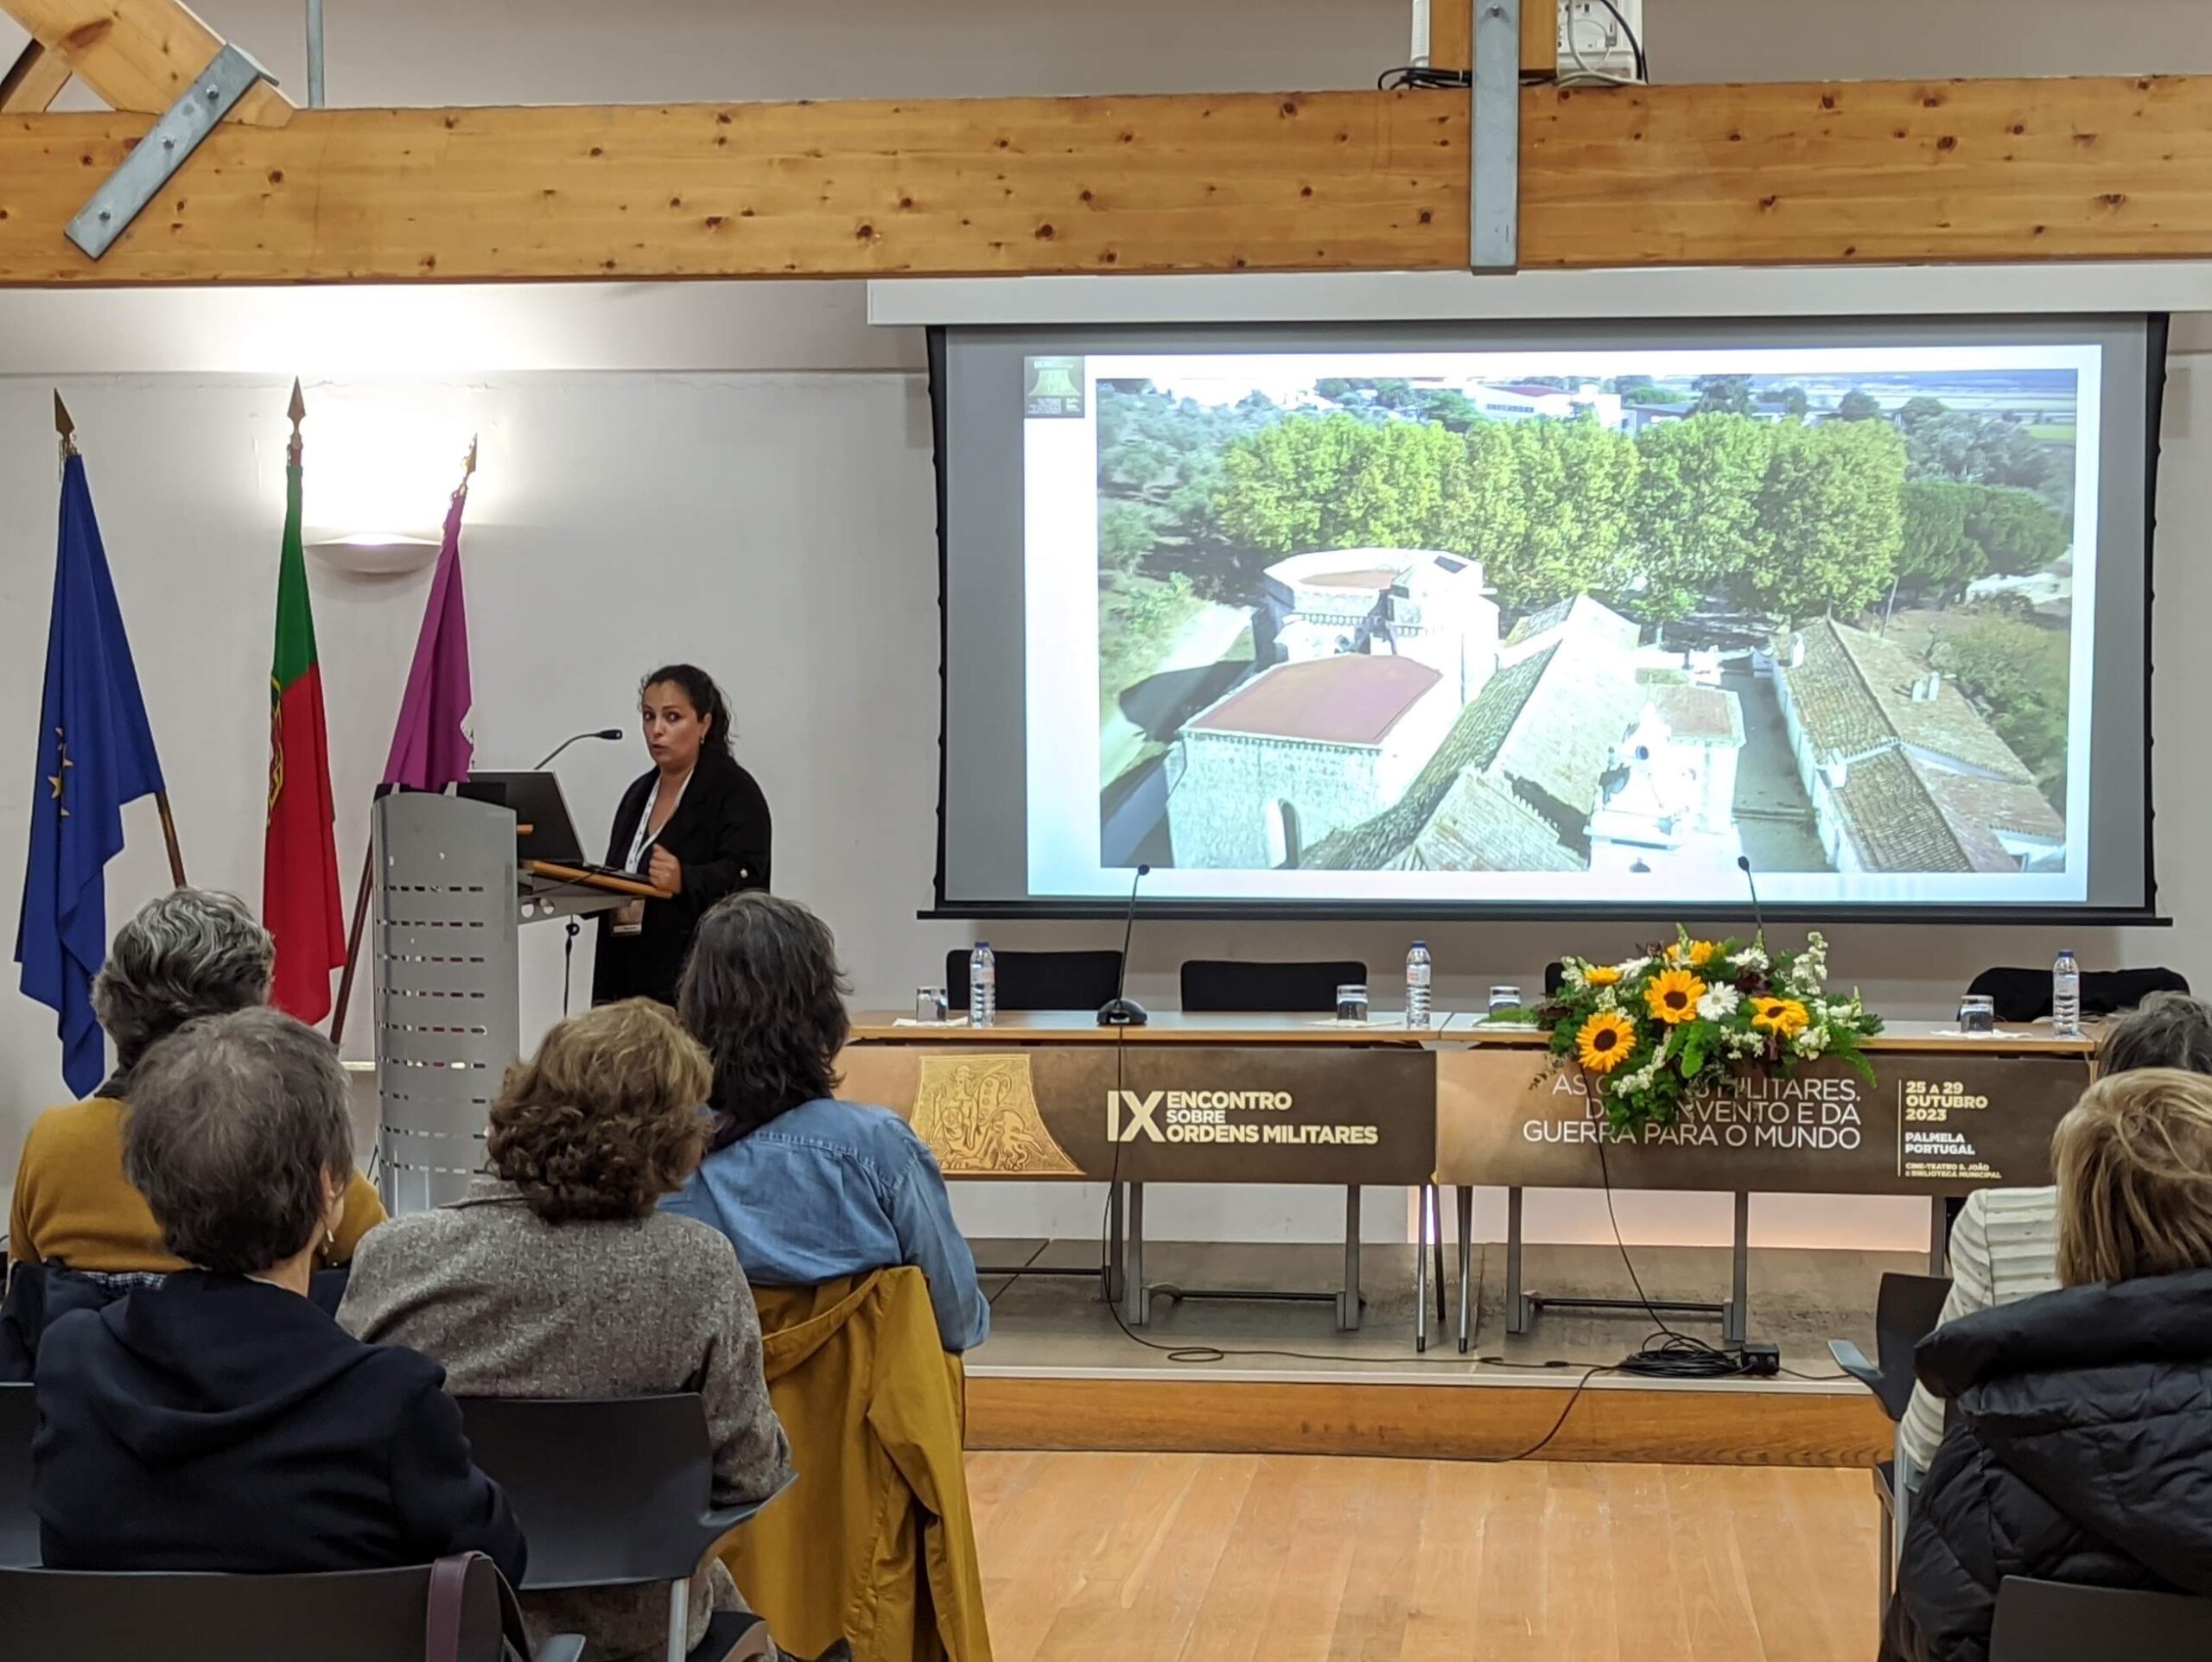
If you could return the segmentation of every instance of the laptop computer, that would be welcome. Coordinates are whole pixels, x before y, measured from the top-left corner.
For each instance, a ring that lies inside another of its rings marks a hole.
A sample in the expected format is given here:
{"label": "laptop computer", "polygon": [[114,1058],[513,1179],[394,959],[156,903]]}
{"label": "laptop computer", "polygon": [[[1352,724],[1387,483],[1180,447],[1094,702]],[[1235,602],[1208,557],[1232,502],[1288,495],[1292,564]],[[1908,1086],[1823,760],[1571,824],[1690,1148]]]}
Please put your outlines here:
{"label": "laptop computer", "polygon": [[518,834],[518,860],[569,866],[596,874],[641,881],[639,875],[587,859],[556,776],[549,771],[476,771],[456,788],[459,796],[506,807],[515,813],[519,826],[528,828]]}

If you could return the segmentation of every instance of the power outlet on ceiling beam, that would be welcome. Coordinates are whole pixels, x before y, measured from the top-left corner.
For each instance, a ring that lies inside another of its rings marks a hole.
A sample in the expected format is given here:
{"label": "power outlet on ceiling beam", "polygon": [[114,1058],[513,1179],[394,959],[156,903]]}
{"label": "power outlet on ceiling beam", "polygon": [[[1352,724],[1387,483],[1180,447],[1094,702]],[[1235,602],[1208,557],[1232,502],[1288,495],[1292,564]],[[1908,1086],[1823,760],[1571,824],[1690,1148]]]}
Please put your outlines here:
{"label": "power outlet on ceiling beam", "polygon": [[1610,6],[1602,0],[1560,0],[1560,24],[1557,48],[1559,73],[1563,77],[1592,73],[1629,79],[1637,74],[1636,52],[1629,36],[1643,40],[1643,0],[1612,0]]}

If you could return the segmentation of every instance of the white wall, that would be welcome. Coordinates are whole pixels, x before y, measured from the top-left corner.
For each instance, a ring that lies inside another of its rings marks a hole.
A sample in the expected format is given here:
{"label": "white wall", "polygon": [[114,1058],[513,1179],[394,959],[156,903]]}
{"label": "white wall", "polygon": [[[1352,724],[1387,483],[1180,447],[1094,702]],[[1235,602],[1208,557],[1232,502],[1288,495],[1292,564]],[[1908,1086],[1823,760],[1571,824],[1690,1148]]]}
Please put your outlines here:
{"label": "white wall", "polygon": [[[779,886],[820,906],[838,929],[864,1002],[899,1002],[961,933],[912,917],[927,901],[935,808],[935,559],[918,335],[865,327],[858,284],[351,292],[0,295],[0,897],[19,892],[28,769],[5,759],[34,720],[54,543],[48,379],[59,377],[78,417],[195,880],[257,892],[283,390],[295,371],[310,378],[309,517],[387,486],[430,524],[469,432],[485,436],[467,555],[482,757],[526,763],[564,732],[623,719],[637,671],[661,657],[696,655],[726,679],[746,748],[779,815]],[[1036,93],[1361,86],[1403,54],[1405,7],[1393,0],[1136,0],[1107,8],[1063,0],[861,0],[809,11],[762,0],[662,0],[611,10],[597,0],[362,0],[331,7],[331,95],[343,104]],[[1855,6],[1773,5],[1770,0],[1652,0],[1654,70],[1670,79],[2212,70],[2200,0],[2082,8],[2072,0],[1866,0]],[[2184,627],[2212,607],[2201,528],[2212,517],[2212,359],[2177,383],[2161,505],[2159,615],[2164,904],[2183,923],[2169,935],[2075,936],[2091,961],[2168,961],[2212,986],[2212,878],[2194,864],[2194,829],[2212,810],[2189,739],[2212,682]],[[420,606],[421,580],[374,586],[316,574],[315,594],[342,801],[355,813],[381,760]],[[1836,929],[1834,967],[1900,1017],[1938,1012],[1985,961],[2047,959],[2055,936]],[[1134,993],[1171,1004],[1175,965],[1186,955],[1364,955],[1384,983],[1404,947],[1400,929],[1160,924],[1139,936]],[[1162,1192],[1152,1209],[1157,1235],[1327,1236],[1338,1215],[1329,1196],[1266,1190]],[[43,1011],[0,993],[0,1179],[31,1113],[59,1093],[57,1054]],[[1503,977],[1531,981],[1560,935],[1524,925],[1433,929],[1444,1005]],[[1754,1213],[1761,1240],[1911,1241],[1925,1217],[1916,1203],[1789,1202]],[[977,1229],[1087,1233],[1098,1214],[1088,1190],[1007,1189],[962,1196]],[[203,0],[198,10],[302,89],[295,0]],[[1725,1199],[1628,1196],[1622,1223],[1641,1239],[1721,1239]],[[113,918],[160,886],[158,839],[143,807],[109,885]],[[581,746],[563,768],[584,817],[601,815],[636,758]],[[1531,1205],[1532,1234],[1603,1234],[1595,1196],[1554,1196]],[[558,1006],[557,936],[532,939],[524,1014],[534,1024]],[[998,926],[1007,945],[1110,944],[1110,928]],[[1586,950],[1625,946],[1628,932],[1575,929]],[[1402,1236],[1402,1218],[1370,1205],[1370,1235]],[[340,860],[352,879],[362,829],[344,825]]]}

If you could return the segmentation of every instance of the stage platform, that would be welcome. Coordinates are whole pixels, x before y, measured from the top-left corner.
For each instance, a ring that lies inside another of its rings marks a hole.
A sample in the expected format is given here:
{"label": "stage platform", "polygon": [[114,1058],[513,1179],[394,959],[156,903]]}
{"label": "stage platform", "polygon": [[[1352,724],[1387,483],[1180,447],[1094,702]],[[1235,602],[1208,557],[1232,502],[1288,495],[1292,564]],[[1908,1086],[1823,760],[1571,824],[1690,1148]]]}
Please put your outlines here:
{"label": "stage platform", "polygon": [[[1826,1348],[1830,1337],[1851,1337],[1872,1354],[1874,1293],[1883,1272],[1926,1272],[1923,1254],[1768,1248],[1750,1254],[1751,1338],[1780,1346],[1785,1376],[1770,1380],[1661,1381],[1605,1372],[1656,1330],[1647,1315],[1548,1311],[1525,1336],[1504,1334],[1503,1247],[1478,1248],[1479,1316],[1471,1354],[1458,1354],[1451,1321],[1431,1311],[1429,1349],[1414,1354],[1413,1247],[1370,1245],[1364,1250],[1365,1318],[1359,1332],[1338,1333],[1326,1303],[1154,1300],[1151,1323],[1132,1336],[1101,1297],[1096,1278],[1027,1274],[986,1278],[994,1309],[994,1335],[969,1367],[969,1446],[977,1449],[1369,1455],[1465,1459],[1514,1457],[1775,1466],[1870,1466],[1890,1454],[1891,1430],[1863,1386],[1840,1377]],[[1331,1246],[1205,1245],[1156,1240],[1147,1244],[1148,1279],[1212,1288],[1327,1290],[1342,1271],[1342,1249]],[[1537,1292],[1617,1297],[1637,1295],[1614,1247],[1529,1246],[1527,1285]],[[1643,1294],[1654,1299],[1710,1297],[1730,1275],[1726,1248],[1631,1247]],[[1096,1266],[1096,1241],[979,1240],[978,1262],[1039,1269]],[[1675,1318],[1677,1331],[1715,1342],[1717,1324]]]}

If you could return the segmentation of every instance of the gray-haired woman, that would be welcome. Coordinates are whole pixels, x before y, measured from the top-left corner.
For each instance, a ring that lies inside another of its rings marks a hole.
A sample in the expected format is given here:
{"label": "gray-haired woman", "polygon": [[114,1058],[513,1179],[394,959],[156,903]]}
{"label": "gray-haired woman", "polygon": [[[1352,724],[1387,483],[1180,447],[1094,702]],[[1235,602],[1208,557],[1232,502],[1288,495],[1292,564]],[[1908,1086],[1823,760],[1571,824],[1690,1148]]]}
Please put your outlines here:
{"label": "gray-haired woman", "polygon": [[[150,1047],[194,1018],[261,1005],[266,999],[275,955],[271,938],[236,897],[187,888],[162,895],[140,910],[118,932],[92,990],[95,1011],[118,1050],[117,1069],[92,1098],[45,1112],[35,1123],[22,1149],[10,1213],[9,1256],[16,1263],[47,1263],[103,1276],[171,1272],[184,1266],[164,1245],[154,1215],[123,1170],[123,1137],[136,1071]],[[374,1190],[349,1162],[342,1214],[318,1253],[318,1266],[348,1263],[360,1236],[386,1216]]]}
{"label": "gray-haired woman", "polygon": [[33,1446],[33,1496],[48,1568],[275,1574],[400,1566],[480,1550],[516,1581],[526,1564],[522,1536],[501,1491],[471,1462],[459,1414],[437,1365],[410,1350],[358,1342],[306,1297],[317,1251],[334,1233],[353,1170],[345,1075],[329,1041],[277,1012],[257,1008],[197,1019],[156,1045],[137,1063],[122,1160],[157,1221],[165,1250],[191,1266],[99,1310],[77,1310],[53,1323],[41,1346],[37,1383],[40,1430]]}

